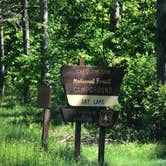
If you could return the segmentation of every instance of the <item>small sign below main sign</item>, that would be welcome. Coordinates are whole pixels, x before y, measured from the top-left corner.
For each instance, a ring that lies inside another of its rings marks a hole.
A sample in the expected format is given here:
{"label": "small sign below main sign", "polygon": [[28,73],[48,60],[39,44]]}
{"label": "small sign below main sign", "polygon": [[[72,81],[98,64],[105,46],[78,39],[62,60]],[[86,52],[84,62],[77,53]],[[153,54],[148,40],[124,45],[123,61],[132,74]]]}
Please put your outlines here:
{"label": "small sign below main sign", "polygon": [[118,102],[118,96],[120,91],[120,87],[124,75],[124,71],[120,68],[99,67],[91,66],[73,66],[64,65],[61,69],[62,78],[69,105],[74,106],[85,106],[100,107],[104,107],[116,105]]}
{"label": "small sign below main sign", "polygon": [[52,89],[50,85],[46,84],[43,84],[39,86],[38,91],[37,106],[41,108],[45,108],[43,109],[48,108],[50,108],[51,104],[51,98],[50,100],[51,96],[51,91]]}

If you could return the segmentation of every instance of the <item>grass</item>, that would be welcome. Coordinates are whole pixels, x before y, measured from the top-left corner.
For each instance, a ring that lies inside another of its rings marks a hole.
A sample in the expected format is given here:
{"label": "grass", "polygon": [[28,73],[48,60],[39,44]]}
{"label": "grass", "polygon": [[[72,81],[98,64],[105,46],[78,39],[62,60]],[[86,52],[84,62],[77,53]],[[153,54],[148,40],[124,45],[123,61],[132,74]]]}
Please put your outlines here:
{"label": "grass", "polygon": [[[0,166],[46,166],[44,165],[53,166],[97,166],[98,148],[96,141],[90,144],[82,143],[80,160],[76,161],[73,156],[74,152],[74,125],[64,125],[60,123],[59,118],[59,114],[57,113],[52,114],[52,119],[49,131],[49,148],[47,153],[41,147],[42,110],[30,107],[25,107],[17,106],[9,109],[0,108]],[[106,144],[105,155],[105,166],[166,166],[166,147],[164,144],[156,143],[150,143],[144,144],[133,142],[135,143],[124,142],[126,143],[115,143],[109,144],[111,143]],[[82,138],[89,138],[90,136],[88,129],[83,126],[82,129]],[[58,124],[56,123],[58,120]]]}

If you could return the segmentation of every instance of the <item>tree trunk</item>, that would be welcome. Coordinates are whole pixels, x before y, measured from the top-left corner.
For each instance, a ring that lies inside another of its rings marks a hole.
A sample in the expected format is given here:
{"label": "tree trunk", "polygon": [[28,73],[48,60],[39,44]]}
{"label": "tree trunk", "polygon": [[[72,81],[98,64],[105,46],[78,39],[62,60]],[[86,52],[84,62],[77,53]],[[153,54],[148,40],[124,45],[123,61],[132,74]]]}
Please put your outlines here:
{"label": "tree trunk", "polygon": [[[47,30],[48,12],[48,4],[47,0],[40,0],[40,10],[42,26],[41,33],[41,79],[40,83],[43,84],[47,82],[48,83],[49,81],[47,75],[48,77],[48,66],[47,55],[48,35]],[[48,146],[47,144],[48,140],[48,129],[50,114],[50,110],[49,108],[45,108],[44,111],[44,119],[43,123],[42,138],[42,145],[45,150],[47,150]]]}
{"label": "tree trunk", "polygon": [[2,60],[4,56],[4,41],[3,30],[3,26],[0,26],[0,97],[3,97],[4,93],[4,72],[5,70]]}
{"label": "tree trunk", "polygon": [[5,69],[2,61],[4,56],[4,32],[2,24],[3,24],[2,7],[1,9],[2,5],[1,7],[1,0],[0,2],[0,97],[3,97],[4,93],[4,71]]}
{"label": "tree trunk", "polygon": [[27,0],[22,0],[22,12],[23,10],[22,17],[22,21],[23,35],[23,44],[24,54],[28,55],[29,53],[30,44],[29,41],[29,27],[28,12],[28,4]]}
{"label": "tree trunk", "polygon": [[166,82],[166,20],[165,22],[166,14],[166,1],[164,0],[157,0],[157,35],[156,46],[157,62],[157,70],[158,80],[163,84],[165,84]]}
{"label": "tree trunk", "polygon": [[[118,1],[116,0],[114,5],[112,5],[114,6],[110,5],[110,31],[114,33],[115,35],[118,28],[119,28],[119,24],[120,10],[120,6]],[[115,55],[118,51],[117,44],[111,41],[112,42],[108,43],[109,47],[113,53],[114,51]]]}
{"label": "tree trunk", "polygon": [[114,9],[111,13],[110,18],[110,25],[112,30],[114,31],[119,27],[119,23],[120,11],[120,6],[118,0],[117,2],[116,0]]}
{"label": "tree trunk", "polygon": [[[29,27],[28,12],[28,2],[29,1],[25,0],[20,1],[22,2],[22,21],[23,37],[23,46],[24,54],[28,56],[29,54],[30,43],[29,40]],[[28,102],[29,94],[29,80],[25,79],[24,80],[24,86],[23,91],[24,103],[27,103]]]}
{"label": "tree trunk", "polygon": [[40,0],[40,6],[41,20],[42,24],[41,35],[41,82],[45,81],[49,81],[47,80],[48,68],[47,55],[47,51],[48,39],[47,41],[48,35],[47,30],[48,14],[48,4],[47,0]]}

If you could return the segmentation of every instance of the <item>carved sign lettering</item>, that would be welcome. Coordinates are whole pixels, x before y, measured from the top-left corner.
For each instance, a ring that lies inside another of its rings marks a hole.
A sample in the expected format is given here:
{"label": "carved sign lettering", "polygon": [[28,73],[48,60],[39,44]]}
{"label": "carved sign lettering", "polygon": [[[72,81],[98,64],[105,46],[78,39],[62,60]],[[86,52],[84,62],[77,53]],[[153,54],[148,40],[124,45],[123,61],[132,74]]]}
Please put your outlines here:
{"label": "carved sign lettering", "polygon": [[91,66],[73,66],[63,65],[61,69],[62,78],[69,105],[74,106],[95,106],[100,107],[111,106],[117,104],[119,92],[120,92],[120,87],[124,74],[123,70],[120,68],[99,67]]}

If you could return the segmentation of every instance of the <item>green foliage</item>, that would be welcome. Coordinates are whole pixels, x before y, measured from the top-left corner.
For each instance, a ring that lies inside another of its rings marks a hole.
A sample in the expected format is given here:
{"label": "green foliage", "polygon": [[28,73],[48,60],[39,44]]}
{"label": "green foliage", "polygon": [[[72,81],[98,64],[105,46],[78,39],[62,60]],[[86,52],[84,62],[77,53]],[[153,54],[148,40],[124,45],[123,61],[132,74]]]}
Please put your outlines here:
{"label": "green foliage", "polygon": [[132,108],[140,107],[144,107],[143,105],[143,101],[145,97],[149,94],[146,94],[147,89],[156,85],[156,74],[155,65],[156,67],[155,59],[148,56],[139,56],[136,58],[134,58],[128,61],[128,68],[127,68],[123,84],[122,89],[122,95],[125,97],[122,102],[126,102],[122,104],[124,105],[128,104],[129,108],[126,107],[126,109],[130,110],[130,106],[132,110]]}
{"label": "green foliage", "polygon": [[[156,83],[156,65],[155,50],[156,14],[156,0],[144,0],[138,1],[134,0],[118,1],[120,5],[120,9],[119,28],[115,29],[112,26],[112,19],[115,8],[115,0],[107,0],[103,1],[99,0],[56,0],[50,0],[48,5],[49,9],[48,28],[48,43],[46,60],[49,67],[49,82],[51,83],[53,91],[52,96],[52,109],[57,110],[68,105],[66,99],[61,82],[60,69],[63,64],[77,64],[80,56],[84,57],[88,65],[97,65],[99,66],[103,64],[103,59],[107,60],[109,66],[113,66],[123,64],[126,74],[124,79],[120,98],[121,110],[120,125],[125,124],[129,129],[127,133],[131,132],[136,133],[143,130],[146,137],[154,137],[162,134],[165,128],[165,86],[161,86]],[[5,23],[5,56],[3,60],[6,68],[6,96],[9,96],[11,102],[10,95],[15,100],[22,101],[23,88],[25,77],[30,89],[30,104],[35,105],[36,101],[37,89],[38,82],[41,74],[40,37],[40,31],[41,27],[39,7],[39,1],[30,0],[28,11],[30,20],[30,52],[29,56],[24,56],[22,45],[23,45],[22,36],[21,21],[12,21]],[[17,7],[16,14],[20,15],[20,7]]]}
{"label": "green foliage", "polygon": [[154,40],[156,29],[155,13],[156,9],[156,1],[152,0],[154,1],[148,2],[143,1],[139,3],[136,1],[126,1],[125,3],[125,7],[123,11],[121,11],[120,23],[120,27],[114,32],[110,32],[108,36],[105,40],[105,45],[112,50],[116,57],[117,56],[125,56],[136,57],[138,53],[142,55],[147,54],[151,56],[154,55]]}
{"label": "green foliage", "polygon": [[[165,103],[166,99],[166,90],[165,86],[158,85],[156,81],[156,64],[155,59],[148,56],[138,56],[138,57],[133,59],[133,60],[128,62],[128,69],[125,76],[123,84],[121,93],[120,100],[122,111],[122,119],[125,124],[135,129],[133,131],[131,128],[131,134],[135,133],[135,138],[144,140],[144,138],[148,140],[156,138],[161,138],[160,139],[165,137],[164,130],[166,126],[166,117],[165,113],[166,107]],[[139,135],[140,131],[142,133],[140,137]]]}

